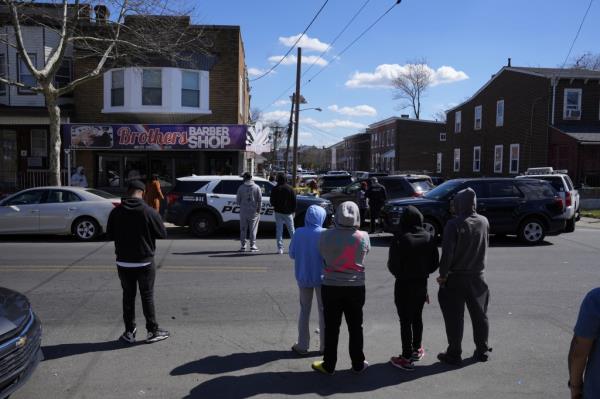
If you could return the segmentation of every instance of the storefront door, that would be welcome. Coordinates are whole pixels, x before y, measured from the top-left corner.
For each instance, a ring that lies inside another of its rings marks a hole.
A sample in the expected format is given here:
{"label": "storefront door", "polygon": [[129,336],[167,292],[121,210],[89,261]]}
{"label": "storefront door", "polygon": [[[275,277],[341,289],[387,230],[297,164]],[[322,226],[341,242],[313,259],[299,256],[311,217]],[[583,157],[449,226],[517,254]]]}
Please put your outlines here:
{"label": "storefront door", "polygon": [[16,130],[10,130],[2,129],[0,132],[0,192],[4,191],[13,190],[17,187],[17,147]]}

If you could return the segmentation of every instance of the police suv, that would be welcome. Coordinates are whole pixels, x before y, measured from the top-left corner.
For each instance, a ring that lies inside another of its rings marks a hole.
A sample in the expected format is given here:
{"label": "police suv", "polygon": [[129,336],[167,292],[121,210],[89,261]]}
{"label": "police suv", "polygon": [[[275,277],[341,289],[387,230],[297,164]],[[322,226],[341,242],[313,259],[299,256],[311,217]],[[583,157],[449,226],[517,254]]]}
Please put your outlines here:
{"label": "police suv", "polygon": [[[238,176],[190,176],[176,179],[175,187],[167,196],[167,207],[165,215],[165,221],[178,226],[189,226],[191,230],[196,236],[205,237],[210,235],[219,228],[226,225],[239,223],[239,207],[236,201],[237,190],[243,182],[242,178]],[[308,207],[312,205],[318,205],[324,208],[327,213],[326,225],[330,222],[334,209],[330,201],[313,196],[298,195],[295,216],[295,226],[303,226],[305,213]],[[275,186],[266,179],[255,177],[254,182],[260,187],[263,196],[262,201],[260,223],[275,223],[274,208],[270,204],[270,192]]]}

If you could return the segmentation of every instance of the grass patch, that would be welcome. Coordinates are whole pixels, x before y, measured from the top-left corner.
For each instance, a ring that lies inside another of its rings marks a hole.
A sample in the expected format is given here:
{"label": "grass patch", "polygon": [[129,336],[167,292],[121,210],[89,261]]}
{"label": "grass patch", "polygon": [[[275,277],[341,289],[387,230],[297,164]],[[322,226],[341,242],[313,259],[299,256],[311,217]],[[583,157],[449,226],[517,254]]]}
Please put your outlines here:
{"label": "grass patch", "polygon": [[600,219],[600,209],[595,209],[597,210],[582,210],[581,212],[581,216],[593,218]]}

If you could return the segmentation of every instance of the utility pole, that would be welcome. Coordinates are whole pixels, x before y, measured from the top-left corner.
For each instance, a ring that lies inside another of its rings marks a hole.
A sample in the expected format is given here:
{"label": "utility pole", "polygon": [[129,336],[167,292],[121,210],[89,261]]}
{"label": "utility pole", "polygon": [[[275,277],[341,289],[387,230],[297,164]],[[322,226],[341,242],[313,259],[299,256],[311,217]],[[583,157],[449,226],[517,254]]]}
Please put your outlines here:
{"label": "utility pole", "polygon": [[299,131],[298,133],[299,125],[299,114],[300,96],[301,98],[300,90],[301,68],[301,64],[302,52],[301,47],[297,47],[297,62],[296,83],[296,87],[294,99],[295,105],[294,137],[293,160],[292,181],[293,187],[296,187],[296,181],[298,161],[298,141]]}
{"label": "utility pole", "polygon": [[287,179],[287,175],[289,164],[289,155],[290,143],[292,134],[293,120],[295,101],[296,96],[294,92],[291,98],[291,106],[289,123],[287,129],[287,144],[285,154],[285,163],[284,168]]}

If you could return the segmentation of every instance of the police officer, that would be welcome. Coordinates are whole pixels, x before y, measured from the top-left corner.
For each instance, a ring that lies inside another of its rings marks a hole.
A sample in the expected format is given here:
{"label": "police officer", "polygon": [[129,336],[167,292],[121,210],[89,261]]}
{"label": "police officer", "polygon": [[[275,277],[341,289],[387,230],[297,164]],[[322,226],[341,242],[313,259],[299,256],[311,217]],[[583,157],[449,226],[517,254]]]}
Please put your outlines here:
{"label": "police officer", "polygon": [[385,187],[379,183],[377,177],[371,177],[369,180],[370,183],[366,193],[366,196],[368,199],[370,211],[370,233],[375,233],[377,225],[377,219],[380,219],[381,210],[387,198],[387,195]]}

